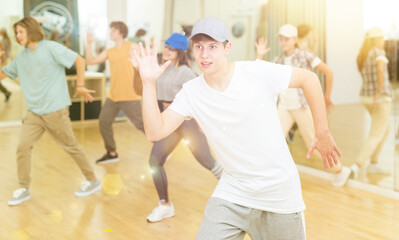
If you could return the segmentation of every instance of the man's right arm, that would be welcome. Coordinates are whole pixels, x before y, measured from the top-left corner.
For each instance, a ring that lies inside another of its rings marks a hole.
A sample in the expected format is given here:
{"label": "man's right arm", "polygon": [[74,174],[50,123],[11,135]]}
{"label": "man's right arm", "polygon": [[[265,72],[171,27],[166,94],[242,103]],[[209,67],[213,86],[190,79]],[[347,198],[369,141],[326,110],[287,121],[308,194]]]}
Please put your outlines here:
{"label": "man's right arm", "polygon": [[92,50],[92,46],[93,38],[94,40],[93,34],[89,33],[87,35],[87,44],[85,54],[86,65],[94,65],[104,63],[107,59],[107,54],[106,50],[103,50],[100,54],[95,57],[93,57]]}
{"label": "man's right arm", "polygon": [[167,136],[177,129],[181,125],[185,119],[185,117],[168,108],[161,113],[159,109],[158,104],[156,90],[156,85],[151,83],[145,83],[143,86],[142,104],[143,112],[143,119],[146,137],[151,141],[157,141]]}
{"label": "man's right arm", "polygon": [[0,51],[0,81],[6,78],[7,77],[9,76],[3,72],[2,69],[2,63],[1,58],[4,54],[5,53],[4,51]]}
{"label": "man's right arm", "polygon": [[3,72],[1,68],[0,69],[0,81],[7,77],[9,76],[7,75]]}
{"label": "man's right arm", "polygon": [[133,56],[137,62],[137,63],[143,85],[142,102],[142,107],[144,127],[147,138],[151,141],[157,141],[167,136],[179,127],[185,119],[185,117],[177,113],[172,110],[168,109],[161,113],[158,106],[156,90],[156,81],[169,65],[170,61],[165,62],[162,66],[159,66],[157,58],[157,53],[158,45],[156,41],[151,51],[148,40],[145,41],[146,46],[145,50],[140,42],[139,52],[135,51],[134,50],[131,61],[134,65]]}

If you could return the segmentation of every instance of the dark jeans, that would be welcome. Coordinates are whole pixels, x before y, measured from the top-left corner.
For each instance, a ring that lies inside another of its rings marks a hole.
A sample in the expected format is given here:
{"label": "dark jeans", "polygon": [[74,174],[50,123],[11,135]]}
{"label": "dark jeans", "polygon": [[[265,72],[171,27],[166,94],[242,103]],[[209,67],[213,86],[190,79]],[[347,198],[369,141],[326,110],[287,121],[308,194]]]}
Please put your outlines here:
{"label": "dark jeans", "polygon": [[107,99],[101,110],[99,118],[99,125],[101,134],[104,141],[105,147],[108,152],[116,151],[116,146],[112,126],[115,118],[121,109],[123,111],[130,121],[134,124],[136,128],[144,132],[144,129],[142,117],[142,109],[140,101],[129,101],[115,102],[108,98]]}

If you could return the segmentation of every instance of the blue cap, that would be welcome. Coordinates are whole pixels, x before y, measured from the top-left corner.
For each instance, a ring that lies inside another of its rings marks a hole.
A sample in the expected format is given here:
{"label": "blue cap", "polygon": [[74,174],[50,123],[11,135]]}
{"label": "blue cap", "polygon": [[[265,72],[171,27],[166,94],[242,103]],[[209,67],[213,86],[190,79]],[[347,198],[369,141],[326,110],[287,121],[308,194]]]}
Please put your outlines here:
{"label": "blue cap", "polygon": [[173,33],[165,42],[171,46],[172,47],[178,49],[182,49],[180,50],[186,51],[188,47],[188,42],[187,37],[181,34],[177,33]]}

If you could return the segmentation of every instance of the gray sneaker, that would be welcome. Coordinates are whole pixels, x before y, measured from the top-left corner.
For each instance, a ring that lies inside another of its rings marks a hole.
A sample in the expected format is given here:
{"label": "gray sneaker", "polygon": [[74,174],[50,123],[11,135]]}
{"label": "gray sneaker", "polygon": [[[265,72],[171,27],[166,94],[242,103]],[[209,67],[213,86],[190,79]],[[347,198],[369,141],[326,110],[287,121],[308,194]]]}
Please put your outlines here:
{"label": "gray sneaker", "polygon": [[87,180],[81,183],[81,188],[77,191],[75,193],[76,196],[81,197],[88,196],[92,194],[101,189],[101,183],[97,180]]}
{"label": "gray sneaker", "polygon": [[8,202],[8,205],[13,206],[19,205],[20,204],[25,201],[29,200],[31,196],[30,193],[29,189],[25,188],[22,188],[15,190],[12,197]]}

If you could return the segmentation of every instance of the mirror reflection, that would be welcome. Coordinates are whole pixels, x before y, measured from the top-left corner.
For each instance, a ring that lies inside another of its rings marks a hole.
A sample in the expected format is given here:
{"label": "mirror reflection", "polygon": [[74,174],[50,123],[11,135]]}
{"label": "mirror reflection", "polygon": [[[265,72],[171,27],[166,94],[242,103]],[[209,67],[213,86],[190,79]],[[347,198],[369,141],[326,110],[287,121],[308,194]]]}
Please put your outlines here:
{"label": "mirror reflection", "polygon": [[[50,28],[58,24],[43,23],[48,39],[59,41],[85,56],[89,39],[92,54],[96,56],[106,49],[112,48],[115,43],[110,39],[109,23],[114,20],[123,20],[129,28],[126,40],[137,43],[147,39],[164,40],[174,32],[189,34],[191,25],[198,19],[205,16],[216,16],[225,20],[230,30],[233,47],[228,60],[253,60],[257,58],[309,69],[317,73],[325,91],[326,108],[332,132],[336,141],[342,152],[341,165],[331,171],[332,181],[343,171],[353,179],[390,189],[399,189],[399,184],[395,185],[397,150],[396,145],[399,141],[399,130],[397,118],[399,108],[396,95],[398,94],[398,48],[399,28],[397,14],[390,10],[376,11],[383,6],[398,4],[394,1],[355,0],[345,4],[330,0],[321,1],[311,0],[292,1],[288,6],[286,1],[268,0],[235,1],[183,0],[120,1],[126,4],[124,11],[110,9],[111,1],[78,0],[77,5],[71,16],[72,22],[78,25],[77,32],[68,32],[67,28]],[[319,154],[314,154],[309,160],[305,157],[314,133],[311,114],[302,93],[296,90],[279,94],[279,108],[281,122],[292,154],[296,163],[316,169],[324,169]],[[7,8],[0,9],[0,47],[5,52],[0,63],[5,67],[17,54],[22,48],[16,43],[12,25],[24,16],[24,1],[10,1],[0,0],[1,5],[7,4]],[[4,79],[0,86],[0,122],[4,123],[21,120],[27,109],[18,81]],[[109,63],[87,66],[87,72],[98,72],[110,76]],[[104,81],[104,89],[98,97],[103,101],[110,86],[109,81]],[[44,12],[42,16],[49,19],[60,20],[50,12]],[[192,57],[190,62],[195,72],[200,73]],[[385,12],[387,14],[375,16],[376,12]],[[156,10],[150,6],[157,6]]]}

